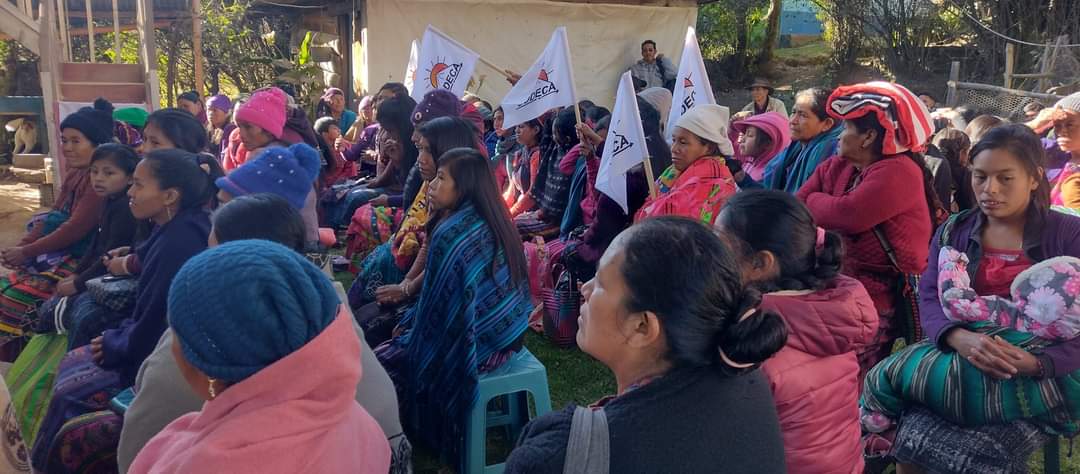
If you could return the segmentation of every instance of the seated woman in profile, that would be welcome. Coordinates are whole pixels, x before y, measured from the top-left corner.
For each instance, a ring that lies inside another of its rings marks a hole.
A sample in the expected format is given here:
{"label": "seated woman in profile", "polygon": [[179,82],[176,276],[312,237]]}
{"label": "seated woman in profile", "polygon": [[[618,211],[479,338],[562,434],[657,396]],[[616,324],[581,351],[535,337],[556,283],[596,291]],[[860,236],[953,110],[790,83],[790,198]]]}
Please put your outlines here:
{"label": "seated woman in profile", "polygon": [[[784,448],[774,403],[765,377],[756,367],[785,346],[785,324],[778,314],[760,311],[758,292],[744,288],[737,257],[709,228],[683,217],[663,217],[645,220],[618,235],[601,258],[597,276],[583,287],[584,302],[576,341],[581,349],[611,369],[619,392],[588,408],[571,406],[539,418],[529,423],[506,463],[506,473],[562,473],[568,465],[583,465],[583,472],[648,472],[785,473]],[[579,451],[571,439],[584,438],[588,454]]]}

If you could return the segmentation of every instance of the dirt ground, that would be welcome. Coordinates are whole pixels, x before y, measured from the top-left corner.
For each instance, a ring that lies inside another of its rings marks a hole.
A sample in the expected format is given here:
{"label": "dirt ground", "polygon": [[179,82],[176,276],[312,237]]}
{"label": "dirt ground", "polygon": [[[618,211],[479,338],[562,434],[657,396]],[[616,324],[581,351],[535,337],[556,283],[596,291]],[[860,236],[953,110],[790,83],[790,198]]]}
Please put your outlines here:
{"label": "dirt ground", "polygon": [[[36,186],[17,182],[9,178],[0,178],[0,248],[6,248],[17,243],[25,231],[25,224],[33,213],[39,211],[39,195]],[[0,268],[0,275],[6,274],[8,270]]]}

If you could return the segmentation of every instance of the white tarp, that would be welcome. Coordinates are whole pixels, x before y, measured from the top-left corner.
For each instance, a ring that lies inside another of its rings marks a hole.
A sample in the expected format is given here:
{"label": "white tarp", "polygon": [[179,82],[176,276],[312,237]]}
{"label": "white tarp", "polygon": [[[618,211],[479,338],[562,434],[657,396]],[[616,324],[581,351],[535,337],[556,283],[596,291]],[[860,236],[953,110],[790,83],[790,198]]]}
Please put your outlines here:
{"label": "white tarp", "polygon": [[[687,27],[695,24],[697,13],[696,6],[641,6],[592,3],[588,4],[541,0],[378,0],[367,2],[365,28],[359,35],[364,43],[365,65],[360,67],[360,82],[369,93],[389,81],[403,82],[403,66],[409,59],[411,42],[422,35],[429,23],[495,64],[523,74],[541,52],[557,26],[566,26],[570,46],[578,97],[611,107],[620,75],[640,58],[640,42],[649,39],[656,41],[661,52],[678,64]],[[511,88],[502,76],[486,65],[478,64],[473,79],[487,76],[478,94],[493,104],[499,102]]]}

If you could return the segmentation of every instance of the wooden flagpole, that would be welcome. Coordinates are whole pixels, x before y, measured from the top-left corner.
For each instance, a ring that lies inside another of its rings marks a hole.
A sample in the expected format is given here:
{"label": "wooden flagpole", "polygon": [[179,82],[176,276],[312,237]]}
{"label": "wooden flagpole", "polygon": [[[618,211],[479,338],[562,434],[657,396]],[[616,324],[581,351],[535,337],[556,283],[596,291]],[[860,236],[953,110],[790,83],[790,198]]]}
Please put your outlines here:
{"label": "wooden flagpole", "polygon": [[652,199],[656,199],[658,196],[658,192],[654,175],[651,165],[651,161],[649,156],[646,156],[643,162],[643,164],[647,179],[648,182],[650,195]]}
{"label": "wooden flagpole", "polygon": [[488,60],[481,56],[478,56],[479,61],[484,64],[493,69],[506,78],[509,79],[512,77],[505,69]]}

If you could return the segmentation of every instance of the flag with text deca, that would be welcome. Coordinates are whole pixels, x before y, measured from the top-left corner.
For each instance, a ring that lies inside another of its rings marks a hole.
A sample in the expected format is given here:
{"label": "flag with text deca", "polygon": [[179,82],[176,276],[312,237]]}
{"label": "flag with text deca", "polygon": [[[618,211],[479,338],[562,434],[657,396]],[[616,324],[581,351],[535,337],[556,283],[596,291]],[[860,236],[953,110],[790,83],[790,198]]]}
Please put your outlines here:
{"label": "flag with text deca", "polygon": [[430,91],[438,89],[451,90],[457,97],[462,98],[480,55],[462,45],[434,27],[429,24],[421,40],[415,72],[415,78],[411,92],[411,97],[418,102]]}
{"label": "flag with text deca", "polygon": [[628,201],[626,187],[626,174],[630,169],[646,160],[648,156],[645,136],[642,126],[631,74],[628,70],[623,75],[619,83],[616,99],[595,184],[597,190],[605,194],[621,206],[624,211],[628,213]]}
{"label": "flag with text deca", "polygon": [[716,104],[715,100],[698,44],[696,34],[693,27],[688,27],[684,43],[684,47],[678,70],[672,101],[672,106],[665,129],[665,140],[671,141],[674,127],[680,117],[696,105],[703,104]]}
{"label": "flag with text deca", "polygon": [[533,119],[556,107],[571,106],[576,103],[576,97],[571,60],[565,27],[559,27],[554,32],[549,42],[537,60],[512,88],[502,101],[504,116],[504,128],[509,128]]}

